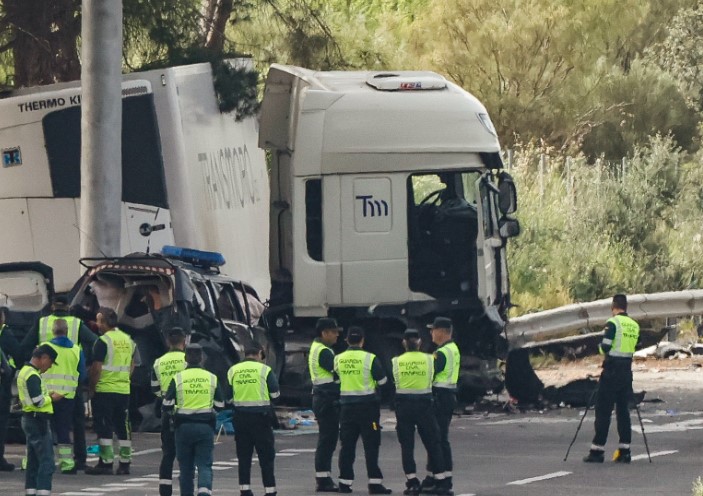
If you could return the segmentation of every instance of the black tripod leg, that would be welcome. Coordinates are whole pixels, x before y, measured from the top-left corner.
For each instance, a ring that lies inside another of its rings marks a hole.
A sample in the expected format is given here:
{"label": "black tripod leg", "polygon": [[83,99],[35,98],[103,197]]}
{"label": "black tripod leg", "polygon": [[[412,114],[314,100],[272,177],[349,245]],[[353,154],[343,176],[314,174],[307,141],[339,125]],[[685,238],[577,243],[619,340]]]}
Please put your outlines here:
{"label": "black tripod leg", "polygon": [[575,442],[587,414],[590,408],[590,406],[599,388],[595,388],[586,406],[584,413],[581,418],[576,431],[572,440],[568,448],[565,456],[563,461],[567,461],[567,459],[571,449]]}
{"label": "black tripod leg", "polygon": [[641,426],[641,430],[647,453],[649,461],[649,463],[652,463],[650,451],[648,444],[647,438],[645,432],[644,427],[639,408],[638,407],[637,403],[635,403],[635,407],[640,425]]}

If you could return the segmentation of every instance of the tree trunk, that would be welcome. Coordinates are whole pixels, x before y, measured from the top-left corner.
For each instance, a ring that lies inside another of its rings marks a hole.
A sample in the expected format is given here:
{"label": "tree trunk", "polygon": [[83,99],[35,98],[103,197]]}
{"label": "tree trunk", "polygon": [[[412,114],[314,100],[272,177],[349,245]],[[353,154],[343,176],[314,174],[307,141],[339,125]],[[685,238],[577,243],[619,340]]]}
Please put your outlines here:
{"label": "tree trunk", "polygon": [[225,30],[229,19],[233,11],[234,5],[234,0],[211,0],[210,6],[217,4],[208,27],[206,42],[205,47],[211,51],[217,53],[222,53],[224,49],[225,39]]}
{"label": "tree trunk", "polygon": [[13,41],[12,46],[14,65],[14,85],[18,87],[47,84],[80,78],[80,63],[78,55],[77,42],[80,32],[80,0],[4,0],[6,18],[10,26]]}

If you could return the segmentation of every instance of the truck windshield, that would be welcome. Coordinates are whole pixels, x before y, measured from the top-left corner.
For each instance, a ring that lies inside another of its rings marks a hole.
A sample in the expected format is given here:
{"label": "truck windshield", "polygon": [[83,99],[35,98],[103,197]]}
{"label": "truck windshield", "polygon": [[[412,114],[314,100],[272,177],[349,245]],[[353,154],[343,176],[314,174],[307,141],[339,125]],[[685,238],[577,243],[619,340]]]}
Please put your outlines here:
{"label": "truck windshield", "polygon": [[409,284],[411,290],[428,294],[434,297],[460,297],[477,298],[476,242],[478,230],[476,203],[476,182],[480,177],[480,171],[443,171],[411,175],[408,179]]}

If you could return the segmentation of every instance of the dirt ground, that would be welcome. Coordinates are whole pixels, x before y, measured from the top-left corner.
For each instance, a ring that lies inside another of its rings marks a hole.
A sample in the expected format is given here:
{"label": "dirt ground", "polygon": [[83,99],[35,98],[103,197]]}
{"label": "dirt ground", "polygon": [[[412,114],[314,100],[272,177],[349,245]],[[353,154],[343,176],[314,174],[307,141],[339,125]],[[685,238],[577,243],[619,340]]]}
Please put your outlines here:
{"label": "dirt ground", "polygon": [[[651,358],[636,360],[633,365],[633,372],[634,380],[633,389],[637,391],[646,390],[649,394],[656,393],[665,393],[670,394],[678,392],[703,391],[703,356],[697,355],[692,357],[669,359],[661,359]],[[551,385],[558,387],[577,379],[582,379],[591,376],[596,378],[600,375],[601,357],[595,356],[573,361],[563,361],[553,365],[537,368],[534,370],[547,387]]]}

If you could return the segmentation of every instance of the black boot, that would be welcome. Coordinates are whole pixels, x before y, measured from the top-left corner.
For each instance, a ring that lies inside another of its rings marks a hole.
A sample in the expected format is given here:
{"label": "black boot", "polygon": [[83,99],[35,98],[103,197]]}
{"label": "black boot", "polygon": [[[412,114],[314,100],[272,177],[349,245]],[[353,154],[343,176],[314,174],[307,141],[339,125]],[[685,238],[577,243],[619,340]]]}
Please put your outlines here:
{"label": "black boot", "polygon": [[4,458],[0,458],[0,471],[5,472],[11,472],[15,470],[15,465],[11,463],[10,463]]}
{"label": "black boot", "polygon": [[254,496],[252,491],[250,490],[241,490],[240,492],[240,496]]}
{"label": "black boot", "polygon": [[369,484],[368,487],[369,494],[391,494],[392,490],[388,488],[387,488],[382,484]]}
{"label": "black boot", "polygon": [[338,491],[340,493],[348,493],[346,494],[352,493],[352,490],[351,485],[348,485],[340,482],[339,484]]}
{"label": "black boot", "polygon": [[172,496],[172,484],[159,484],[159,496]]}
{"label": "black boot", "polygon": [[316,492],[338,492],[339,490],[338,486],[334,482],[331,477],[316,477]]}
{"label": "black boot", "polygon": [[595,450],[591,449],[586,457],[583,458],[583,461],[587,463],[604,463],[604,452],[599,450]]}
{"label": "black boot", "polygon": [[419,479],[415,477],[407,480],[406,484],[406,488],[403,493],[405,495],[416,496],[420,494],[421,483]]}
{"label": "black boot", "polygon": [[613,461],[617,463],[623,463],[627,464],[631,463],[631,453],[630,449],[619,448],[614,454]]}
{"label": "black boot", "polygon": [[453,496],[454,494],[452,487],[452,483],[451,478],[447,478],[443,479],[435,479],[435,487],[434,494],[444,496]]}
{"label": "black boot", "polygon": [[112,464],[105,463],[100,459],[98,463],[95,467],[87,467],[85,470],[85,474],[90,475],[113,475],[113,468]]}
{"label": "black boot", "polygon": [[127,463],[119,462],[119,466],[115,472],[116,475],[129,475],[130,473],[130,463]]}
{"label": "black boot", "polygon": [[421,484],[421,493],[428,494],[433,494],[435,489],[436,482],[433,476],[427,475]]}

